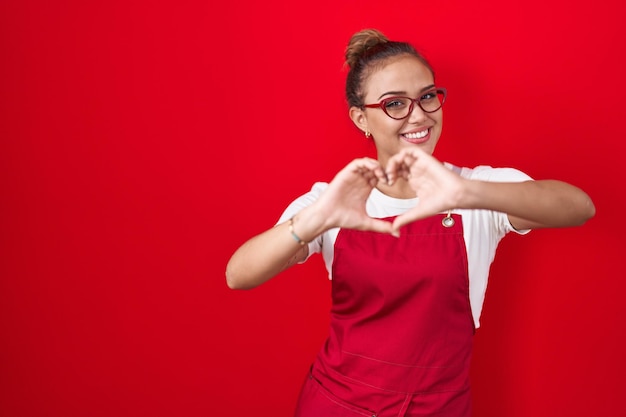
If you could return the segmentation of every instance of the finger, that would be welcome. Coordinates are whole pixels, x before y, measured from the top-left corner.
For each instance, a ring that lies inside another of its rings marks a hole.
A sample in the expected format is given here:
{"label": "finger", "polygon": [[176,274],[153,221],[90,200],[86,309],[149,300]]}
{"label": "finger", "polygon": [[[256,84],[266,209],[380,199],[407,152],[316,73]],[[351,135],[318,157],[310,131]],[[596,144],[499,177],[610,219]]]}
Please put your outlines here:
{"label": "finger", "polygon": [[410,172],[420,153],[416,153],[414,152],[420,150],[417,148],[405,148],[390,158],[386,167],[386,174],[391,183],[392,183],[400,177],[407,179]]}
{"label": "finger", "polygon": [[385,169],[389,185],[392,185],[399,177],[403,177],[407,174],[404,173],[407,172],[407,167],[404,161],[404,153],[398,153],[388,160],[387,165]]}
{"label": "finger", "polygon": [[381,233],[392,234],[393,230],[392,229],[392,222],[376,219],[370,218],[362,224],[363,230],[372,231]]}
{"label": "finger", "polygon": [[379,164],[376,169],[373,171],[378,181],[381,181],[385,183],[388,183],[389,181],[385,171]]}
{"label": "finger", "polygon": [[361,158],[354,160],[351,164],[354,169],[365,171],[373,171],[380,167],[380,165],[378,161],[370,158]]}
{"label": "finger", "polygon": [[359,173],[363,175],[368,181],[371,181],[371,184],[376,185],[380,181],[387,183],[388,180],[385,172],[378,161],[370,158],[362,158],[355,163]]}
{"label": "finger", "polygon": [[378,182],[378,177],[371,171],[367,171],[362,174],[363,179],[367,182],[369,186],[375,186]]}
{"label": "finger", "polygon": [[417,207],[403,214],[396,217],[393,222],[392,227],[392,235],[399,237],[400,235],[400,229],[404,226],[415,221],[425,218],[430,215],[416,208]]}

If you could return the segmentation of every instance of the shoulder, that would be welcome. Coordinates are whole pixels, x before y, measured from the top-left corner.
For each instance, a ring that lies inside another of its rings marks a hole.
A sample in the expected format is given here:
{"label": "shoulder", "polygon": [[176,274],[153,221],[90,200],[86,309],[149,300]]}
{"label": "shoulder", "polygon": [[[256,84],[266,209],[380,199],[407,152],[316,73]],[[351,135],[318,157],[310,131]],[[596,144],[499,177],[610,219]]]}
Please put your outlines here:
{"label": "shoulder", "polygon": [[322,193],[325,189],[326,190],[329,184],[330,183],[324,182],[317,182],[313,184],[313,185],[310,192],[318,195]]}
{"label": "shoulder", "polygon": [[497,182],[519,182],[532,180],[531,177],[522,171],[515,168],[507,167],[494,167],[486,165],[480,165],[473,168],[463,167],[459,167],[447,162],[443,164],[453,171],[465,178],[475,180]]}
{"label": "shoulder", "polygon": [[324,182],[315,182],[309,191],[301,195],[291,202],[282,214],[278,220],[277,225],[285,221],[296,214],[300,210],[314,203],[328,186],[328,183]]}
{"label": "shoulder", "polygon": [[315,182],[312,186],[309,191],[301,195],[294,200],[295,201],[299,200],[305,202],[311,203],[317,199],[328,187],[329,184],[325,182]]}

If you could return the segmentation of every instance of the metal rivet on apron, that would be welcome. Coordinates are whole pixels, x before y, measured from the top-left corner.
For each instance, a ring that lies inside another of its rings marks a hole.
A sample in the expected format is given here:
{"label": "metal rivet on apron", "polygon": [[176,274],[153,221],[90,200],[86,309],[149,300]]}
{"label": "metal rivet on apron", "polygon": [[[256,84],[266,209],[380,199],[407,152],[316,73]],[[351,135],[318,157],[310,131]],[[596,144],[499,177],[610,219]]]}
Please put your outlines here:
{"label": "metal rivet on apron", "polygon": [[451,216],[451,212],[450,209],[447,213],[446,218],[445,216],[442,220],[442,224],[443,226],[448,228],[454,226],[455,222],[455,221]]}

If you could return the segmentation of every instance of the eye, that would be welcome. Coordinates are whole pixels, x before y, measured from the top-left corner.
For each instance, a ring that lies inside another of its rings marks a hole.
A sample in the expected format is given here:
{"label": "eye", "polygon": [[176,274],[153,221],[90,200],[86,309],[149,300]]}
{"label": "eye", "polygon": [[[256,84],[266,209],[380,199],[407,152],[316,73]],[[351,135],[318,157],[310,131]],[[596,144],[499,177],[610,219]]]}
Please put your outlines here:
{"label": "eye", "polygon": [[436,90],[432,90],[432,91],[427,92],[423,95],[420,98],[420,102],[429,101],[436,99],[437,99],[437,92]]}
{"label": "eye", "polygon": [[408,104],[407,105],[408,100],[403,98],[398,97],[394,97],[383,101],[383,105],[384,105],[386,109],[391,109],[395,110],[403,108],[407,106]]}

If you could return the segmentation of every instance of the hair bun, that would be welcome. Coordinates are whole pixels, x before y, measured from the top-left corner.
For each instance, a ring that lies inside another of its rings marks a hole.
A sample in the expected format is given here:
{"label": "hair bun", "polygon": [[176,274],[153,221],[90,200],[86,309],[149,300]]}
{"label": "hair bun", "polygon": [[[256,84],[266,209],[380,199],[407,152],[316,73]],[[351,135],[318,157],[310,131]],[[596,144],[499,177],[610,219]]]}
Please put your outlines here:
{"label": "hair bun", "polygon": [[345,56],[346,64],[351,68],[353,68],[363,54],[368,50],[375,46],[389,42],[389,39],[381,32],[375,29],[365,29],[353,34],[345,51]]}

